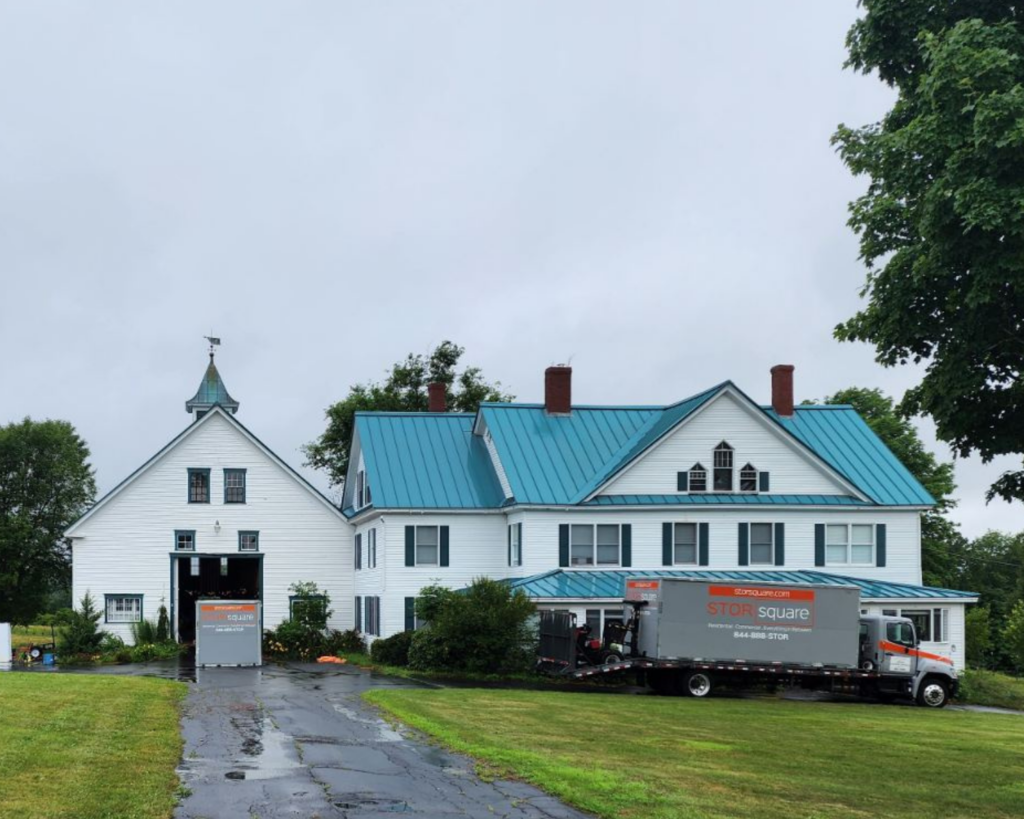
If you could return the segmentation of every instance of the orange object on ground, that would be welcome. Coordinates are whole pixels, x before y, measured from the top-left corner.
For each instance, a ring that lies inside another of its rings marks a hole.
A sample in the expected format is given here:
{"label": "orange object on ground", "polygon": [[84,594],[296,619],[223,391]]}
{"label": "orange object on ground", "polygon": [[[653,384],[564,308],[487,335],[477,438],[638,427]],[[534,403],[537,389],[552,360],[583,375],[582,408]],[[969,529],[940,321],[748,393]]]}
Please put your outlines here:
{"label": "orange object on ground", "polygon": [[340,658],[336,656],[332,655],[325,655],[318,658],[316,662],[321,663],[346,664],[348,660],[345,658]]}

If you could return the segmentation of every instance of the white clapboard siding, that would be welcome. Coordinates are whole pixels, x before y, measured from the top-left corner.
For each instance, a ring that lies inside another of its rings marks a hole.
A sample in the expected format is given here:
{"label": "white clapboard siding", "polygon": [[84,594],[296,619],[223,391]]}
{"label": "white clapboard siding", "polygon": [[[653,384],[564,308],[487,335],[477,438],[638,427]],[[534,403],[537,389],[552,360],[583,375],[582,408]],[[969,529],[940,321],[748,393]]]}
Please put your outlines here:
{"label": "white clapboard siding", "polygon": [[[161,602],[171,609],[171,564],[175,530],[195,530],[197,554],[238,554],[238,530],[258,530],[260,552],[264,555],[263,592],[264,626],[272,629],[288,616],[289,588],[295,582],[314,581],[333,598],[335,613],[330,624],[338,629],[352,627],[351,607],[340,605],[352,596],[352,527],[303,484],[263,452],[239,428],[216,411],[87,519],[73,529],[73,590],[75,605],[88,590],[102,607],[104,594],[144,594],[144,618],[155,619]],[[187,503],[187,468],[210,468],[211,504]],[[224,504],[223,471],[226,467],[247,469],[246,504]],[[128,640],[129,626],[108,624],[102,627]]]}
{"label": "white clapboard siding", "polygon": [[731,394],[723,393],[668,435],[599,492],[606,495],[673,494],[677,492],[677,472],[689,470],[697,462],[707,468],[709,492],[712,486],[713,450],[724,440],[734,449],[734,491],[738,491],[739,471],[749,461],[758,471],[770,473],[770,494],[847,494],[851,491],[820,467],[814,458],[773,427],[768,419],[754,415]]}

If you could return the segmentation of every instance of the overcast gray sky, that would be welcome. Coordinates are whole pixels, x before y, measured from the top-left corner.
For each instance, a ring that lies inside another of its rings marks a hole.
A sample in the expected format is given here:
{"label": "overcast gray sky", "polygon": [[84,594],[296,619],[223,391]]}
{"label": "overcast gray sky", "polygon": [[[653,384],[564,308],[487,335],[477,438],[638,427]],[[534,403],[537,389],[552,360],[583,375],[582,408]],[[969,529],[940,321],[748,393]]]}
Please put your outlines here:
{"label": "overcast gray sky", "polygon": [[[875,122],[893,101],[879,81],[843,70],[845,33],[857,12],[855,0],[709,3],[535,2],[60,3],[0,1],[0,344],[0,424],[30,416],[69,419],[91,446],[101,492],[111,488],[188,424],[184,408],[206,368],[205,333],[224,339],[217,362],[243,422],[286,460],[301,465],[300,446],[323,431],[323,410],[354,383],[379,378],[393,361],[449,338],[467,347],[467,360],[525,400],[540,400],[544,367],[572,359],[577,403],[670,403],[729,377],[757,400],[768,401],[770,365],[794,363],[798,401],[857,384],[900,394],[915,373],[876,366],[871,348],[834,342],[831,328],[857,310],[864,274],[846,218],[846,203],[862,191],[828,144],[836,125]],[[1011,461],[958,463],[959,519],[967,535],[1024,528],[1021,506],[984,505],[983,490]]]}

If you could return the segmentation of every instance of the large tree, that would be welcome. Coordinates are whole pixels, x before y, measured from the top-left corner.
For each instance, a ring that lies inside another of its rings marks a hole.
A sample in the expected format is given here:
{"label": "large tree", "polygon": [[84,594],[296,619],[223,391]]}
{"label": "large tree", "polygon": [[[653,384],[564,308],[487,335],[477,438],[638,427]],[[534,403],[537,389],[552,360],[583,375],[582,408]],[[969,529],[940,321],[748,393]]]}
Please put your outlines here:
{"label": "large tree", "polygon": [[395,364],[382,383],[358,384],[351,387],[348,396],[326,410],[327,428],[319,438],[305,446],[306,464],[326,471],[333,486],[342,485],[346,476],[356,411],[400,411],[425,412],[428,407],[427,384],[442,383],[446,385],[446,402],[449,410],[459,412],[475,412],[482,401],[511,401],[513,396],[503,393],[500,382],[487,383],[478,367],[467,367],[459,371],[458,364],[465,350],[451,341],[444,341],[427,355],[409,354],[405,360]]}
{"label": "large tree", "polygon": [[955,524],[945,516],[957,503],[952,496],[956,488],[952,463],[941,462],[926,448],[912,423],[898,413],[892,399],[877,389],[850,387],[825,398],[827,404],[848,404],[853,406],[870,427],[934,498],[937,505],[922,515],[922,570],[924,582],[929,585],[948,586],[954,582],[958,557],[967,543]]}
{"label": "large tree", "polygon": [[[859,128],[841,126],[833,139],[849,169],[870,179],[866,194],[851,204],[850,224],[859,235],[861,256],[868,269],[865,308],[835,330],[838,339],[870,342],[883,366],[924,363],[922,380],[901,399],[900,411],[907,415],[923,413],[934,418],[939,438],[951,444],[959,457],[978,452],[983,460],[1024,451],[1024,385],[1020,382],[1024,349],[1024,36],[1021,4],[1002,0],[861,0],[865,13],[848,34],[849,66],[867,73],[873,71],[899,95],[882,122]],[[988,498],[1024,499],[1024,470],[1004,473],[990,488]]]}
{"label": "large tree", "polygon": [[38,422],[27,419],[0,428],[0,621],[28,623],[41,611],[51,589],[67,585],[70,573],[70,545],[63,533],[86,509],[95,497],[96,488],[92,467],[88,464],[89,449],[69,422],[50,420]]}

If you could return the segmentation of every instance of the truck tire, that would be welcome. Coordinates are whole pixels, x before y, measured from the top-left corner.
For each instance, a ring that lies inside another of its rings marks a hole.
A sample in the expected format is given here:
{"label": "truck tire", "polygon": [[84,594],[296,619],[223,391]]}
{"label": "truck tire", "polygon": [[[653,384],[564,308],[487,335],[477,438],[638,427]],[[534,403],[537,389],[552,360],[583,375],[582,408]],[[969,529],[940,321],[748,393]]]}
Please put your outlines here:
{"label": "truck tire", "polygon": [[936,708],[943,708],[949,701],[948,686],[944,681],[937,677],[926,677],[919,687],[916,698],[917,704],[923,707]]}
{"label": "truck tire", "polygon": [[712,678],[708,672],[700,671],[693,671],[684,675],[682,690],[686,695],[701,698],[709,696],[713,688]]}
{"label": "truck tire", "polygon": [[602,659],[602,664],[614,664],[622,662],[622,658],[621,655],[615,652],[608,652]]}

